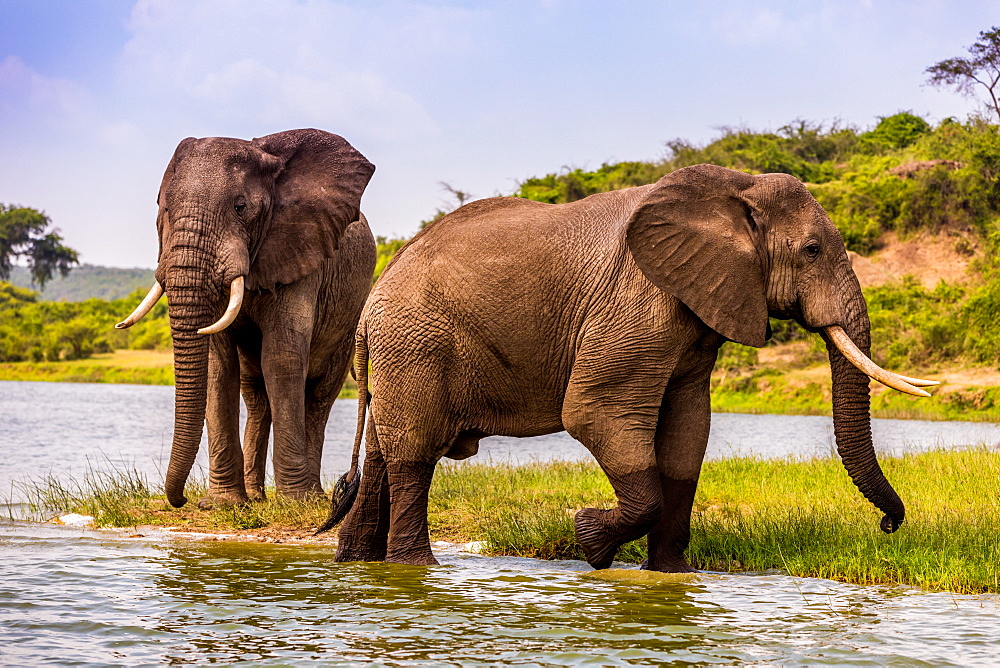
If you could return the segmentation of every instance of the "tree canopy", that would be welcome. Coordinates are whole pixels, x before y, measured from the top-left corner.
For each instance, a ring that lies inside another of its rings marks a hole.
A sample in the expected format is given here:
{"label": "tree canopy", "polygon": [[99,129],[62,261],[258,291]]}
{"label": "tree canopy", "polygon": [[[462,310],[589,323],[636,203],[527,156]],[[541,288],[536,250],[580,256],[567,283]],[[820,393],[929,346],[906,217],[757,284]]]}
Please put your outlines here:
{"label": "tree canopy", "polygon": [[74,264],[78,264],[78,252],[63,245],[63,239],[56,229],[51,229],[51,220],[47,215],[35,209],[12,205],[0,204],[0,280],[9,278],[14,262],[18,257],[26,260],[33,282],[41,288],[58,271],[62,276],[66,276]]}
{"label": "tree canopy", "polygon": [[924,71],[929,75],[928,83],[936,87],[949,87],[968,97],[976,97],[977,86],[982,86],[989,95],[989,104],[1000,120],[1000,103],[997,96],[997,87],[1000,82],[1000,28],[995,26],[980,32],[978,40],[968,48],[969,58],[955,57],[941,61],[929,67]]}

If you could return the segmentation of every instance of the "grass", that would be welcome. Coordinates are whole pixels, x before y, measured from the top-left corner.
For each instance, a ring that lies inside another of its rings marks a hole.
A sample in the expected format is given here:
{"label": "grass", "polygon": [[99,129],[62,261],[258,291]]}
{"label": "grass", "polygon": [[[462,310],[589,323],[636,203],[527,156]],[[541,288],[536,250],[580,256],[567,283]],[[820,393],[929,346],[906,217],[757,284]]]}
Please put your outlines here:
{"label": "grass", "polygon": [[106,353],[96,354],[87,359],[55,362],[12,362],[0,363],[0,380],[110,383],[169,385],[174,383],[171,351],[151,350],[123,350]]}
{"label": "grass", "polygon": [[[984,448],[962,451],[933,451],[882,460],[885,472],[908,506],[907,522],[894,535],[883,534],[877,527],[881,514],[859,495],[837,459],[787,460],[728,459],[705,464],[693,515],[693,538],[687,555],[700,569],[737,572],[779,570],[791,575],[825,578],[861,584],[902,585],[964,593],[1000,592],[1000,500],[995,493],[1000,475],[1000,451]],[[459,463],[439,466],[431,492],[429,514],[432,540],[483,541],[489,554],[576,560],[582,556],[573,534],[573,513],[586,506],[609,507],[615,503],[609,483],[596,465],[589,462],[554,462],[520,466]],[[327,516],[327,503],[323,498],[301,503],[278,498],[236,509],[202,511],[192,506],[175,510],[134,471],[120,474],[89,473],[83,480],[66,484],[49,477],[21,486],[34,513],[75,512],[92,515],[105,527],[153,524],[199,530],[262,533],[267,536],[306,535]],[[644,540],[625,545],[618,558],[636,564],[645,558]],[[188,485],[188,497],[196,500],[205,490],[203,482]]]}
{"label": "grass", "polygon": [[[173,385],[174,380],[172,350],[134,350],[120,349],[109,353],[96,354],[87,359],[55,362],[12,362],[0,363],[0,381],[29,381]],[[339,398],[357,398],[357,385],[349,375],[339,394]]]}
{"label": "grass", "polygon": [[[831,377],[826,355],[814,345],[804,345],[800,342],[770,347],[771,359],[764,360],[764,353],[733,344],[725,344],[712,377],[712,411],[717,412],[798,415],[831,415]],[[1000,385],[995,385],[996,371],[991,368],[970,366],[956,368],[906,371],[911,375],[943,380],[944,385],[930,388],[931,397],[914,397],[888,388],[872,380],[871,416],[878,418],[1000,422]],[[777,357],[773,351],[782,351]]]}
{"label": "grass", "polygon": [[[693,538],[687,555],[696,567],[706,570],[757,572],[778,569],[791,575],[826,578],[861,584],[896,584],[967,593],[1000,592],[1000,501],[995,493],[1000,475],[1000,452],[984,449],[965,451],[936,451],[883,460],[883,469],[908,506],[907,522],[894,535],[885,535],[877,527],[881,514],[859,495],[837,459],[783,461],[737,458],[705,464],[693,517]],[[484,540],[489,553],[544,558],[583,558],[573,536],[572,513],[585,506],[609,507],[615,503],[609,484],[596,465],[585,463],[553,463],[522,467],[467,465],[441,466],[432,491],[432,529],[438,538]],[[643,540],[624,546],[618,559],[638,564],[646,557]],[[502,503],[500,499],[517,499],[517,503]]]}
{"label": "grass", "polygon": [[[712,412],[796,415],[831,415],[831,384],[829,378],[821,381],[802,381],[794,372],[788,373],[765,369],[736,380],[713,381]],[[932,397],[915,397],[891,390],[872,382],[871,414],[872,418],[1000,422],[1000,387],[967,386],[947,388],[931,388]]]}
{"label": "grass", "polygon": [[[823,357],[814,359],[815,354],[807,351],[790,364],[762,365],[754,357],[738,361],[739,370],[734,372],[721,361],[713,375],[712,407],[715,412],[760,413],[795,415],[830,415],[830,385],[829,368]],[[123,349],[82,360],[51,362],[18,362],[0,363],[0,380],[173,385],[172,354],[170,350],[127,350]],[[872,417],[881,418],[977,421],[1000,421],[1000,387],[968,386],[932,389],[932,398],[916,398],[889,391],[877,383],[873,383]],[[349,375],[338,396],[342,398],[357,398],[357,385]]]}
{"label": "grass", "polygon": [[111,472],[97,471],[90,469],[80,478],[51,475],[15,484],[15,496],[26,505],[28,517],[35,519],[49,518],[53,514],[76,513],[94,517],[94,524],[103,527],[135,527],[147,525],[194,531],[240,531],[268,528],[271,534],[286,532],[312,533],[307,529],[321,523],[329,511],[329,501],[322,497],[299,501],[275,496],[272,489],[268,502],[208,511],[197,508],[196,501],[207,494],[208,486],[204,479],[190,478],[184,490],[190,501],[184,508],[176,509],[169,505],[162,490],[151,485],[143,474],[133,469]]}

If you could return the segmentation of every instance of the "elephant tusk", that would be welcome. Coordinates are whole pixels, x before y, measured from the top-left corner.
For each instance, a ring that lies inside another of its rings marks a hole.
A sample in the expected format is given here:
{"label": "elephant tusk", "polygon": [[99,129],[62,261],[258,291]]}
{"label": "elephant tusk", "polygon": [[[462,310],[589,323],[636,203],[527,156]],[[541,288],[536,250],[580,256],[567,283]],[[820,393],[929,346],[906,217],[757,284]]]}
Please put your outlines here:
{"label": "elephant tusk", "polygon": [[928,387],[940,385],[940,381],[933,380],[919,379],[903,376],[898,374],[894,374],[895,376],[911,385],[918,387]]}
{"label": "elephant tusk", "polygon": [[876,364],[859,349],[841,327],[835,325],[824,328],[829,337],[841,353],[854,365],[868,376],[896,390],[916,396],[929,397],[930,393],[918,388],[940,384],[936,381],[917,379],[901,376],[883,369]]}
{"label": "elephant tusk", "polygon": [[164,290],[157,280],[148,293],[132,313],[124,320],[115,325],[115,329],[124,329],[132,326],[147,314],[164,294]]}
{"label": "elephant tusk", "polygon": [[222,331],[234,321],[240,310],[244,295],[244,276],[238,276],[232,282],[230,289],[230,297],[228,306],[224,314],[218,321],[211,325],[197,330],[198,334],[212,334]]}

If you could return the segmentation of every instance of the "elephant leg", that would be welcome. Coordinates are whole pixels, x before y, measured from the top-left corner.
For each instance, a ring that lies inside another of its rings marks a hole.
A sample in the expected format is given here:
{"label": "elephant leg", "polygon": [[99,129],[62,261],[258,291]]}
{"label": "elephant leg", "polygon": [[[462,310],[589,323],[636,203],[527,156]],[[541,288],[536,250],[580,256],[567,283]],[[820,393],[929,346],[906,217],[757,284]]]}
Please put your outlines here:
{"label": "elephant leg", "polygon": [[612,509],[584,508],[576,514],[574,522],[577,539],[589,564],[598,569],[609,568],[620,546],[646,534],[659,519],[661,510],[661,491],[653,453],[653,430],[651,417],[648,426],[603,409],[591,414],[586,408],[574,411],[576,419],[567,424],[567,430],[590,450],[609,479],[617,498],[617,506]]}
{"label": "elephant leg", "polygon": [[431,550],[427,518],[428,496],[436,461],[390,461],[386,463],[389,488],[389,506],[390,520],[385,561],[396,563],[418,565],[437,565],[438,563]]}
{"label": "elephant leg", "polygon": [[650,468],[622,473],[609,473],[609,469],[603,467],[617,496],[618,505],[612,509],[584,508],[575,514],[574,525],[577,539],[588,563],[596,569],[610,568],[619,548],[626,543],[644,536],[659,518],[661,507],[659,482],[655,469]]}
{"label": "elephant leg", "polygon": [[239,386],[240,368],[236,347],[227,332],[211,335],[210,345],[206,415],[209,455],[209,494],[198,502],[202,509],[246,503],[248,499],[243,478],[244,462],[239,440]]}
{"label": "elephant leg", "polygon": [[306,455],[310,474],[320,480],[326,427],[332,407],[339,393],[346,371],[348,355],[344,353],[342,363],[339,359],[331,362],[329,370],[324,375],[309,379],[306,384],[305,397],[305,413]]}
{"label": "elephant leg", "polygon": [[251,501],[262,501],[266,500],[265,489],[266,463],[270,431],[272,422],[271,411],[264,379],[244,374],[241,381],[241,392],[247,408],[247,422],[245,427],[243,452],[244,458],[244,479],[248,496]]}
{"label": "elephant leg", "polygon": [[658,471],[663,500],[663,511],[660,519],[648,535],[648,557],[642,568],[664,572],[689,572],[694,570],[685,559],[684,553],[689,544],[692,507],[709,436],[711,415],[710,402],[710,378],[711,366],[702,372],[691,374],[668,388],[661,406],[655,442]]}
{"label": "elephant leg", "polygon": [[311,331],[302,331],[278,325],[263,333],[261,365],[272,414],[273,428],[273,458],[276,490],[281,495],[301,499],[313,494],[323,494],[318,472],[310,469],[307,453],[307,441],[305,425],[305,392],[308,354]]}
{"label": "elephant leg", "polygon": [[336,561],[384,561],[386,557],[390,517],[389,489],[387,467],[379,447],[373,419],[369,414],[366,436],[367,440],[363,473],[357,498],[354,505],[345,518],[338,534]]}

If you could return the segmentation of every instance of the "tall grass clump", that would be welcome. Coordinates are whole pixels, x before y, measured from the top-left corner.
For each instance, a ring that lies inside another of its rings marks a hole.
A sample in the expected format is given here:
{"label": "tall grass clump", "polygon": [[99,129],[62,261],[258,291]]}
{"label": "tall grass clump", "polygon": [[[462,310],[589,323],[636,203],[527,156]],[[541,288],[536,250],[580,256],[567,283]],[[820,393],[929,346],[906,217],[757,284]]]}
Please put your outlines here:
{"label": "tall grass clump", "polygon": [[201,510],[194,501],[208,494],[208,482],[202,477],[194,476],[187,481],[185,491],[191,502],[179,510],[169,506],[162,488],[150,486],[144,474],[133,469],[101,471],[91,468],[80,478],[50,475],[14,483],[15,495],[22,503],[10,505],[26,507],[29,518],[45,520],[57,515],[76,513],[94,517],[94,525],[102,527],[169,526],[195,531],[241,531],[271,527],[308,533],[324,520],[329,509],[329,500],[319,495],[303,500],[295,500],[279,496],[270,487],[266,501],[225,508]]}
{"label": "tall grass clump", "polygon": [[[889,536],[878,530],[879,513],[857,492],[838,459],[782,461],[740,458],[705,463],[695,504],[689,559],[695,567],[706,570],[757,572],[778,569],[791,575],[828,578],[852,583],[910,585],[929,589],[971,593],[1000,591],[1000,503],[994,490],[1000,477],[1000,453],[985,448],[966,451],[937,451],[883,459],[884,470],[908,506],[907,520],[898,532]],[[616,500],[602,471],[593,463],[550,463],[521,466],[452,465],[440,467],[431,494],[432,533],[438,538],[484,541],[488,553],[543,558],[583,558],[573,533],[573,514],[583,506],[612,507]],[[626,545],[617,558],[637,564],[646,557],[643,540]]]}
{"label": "tall grass clump", "polygon": [[131,467],[123,470],[101,471],[89,467],[81,478],[69,476],[58,477],[52,474],[25,481],[13,483],[18,496],[27,508],[29,515],[36,519],[46,518],[54,514],[76,513],[93,517],[97,526],[122,527],[135,526],[150,518],[146,512],[148,501],[156,496],[142,473]]}

